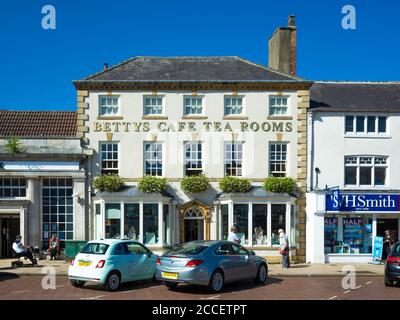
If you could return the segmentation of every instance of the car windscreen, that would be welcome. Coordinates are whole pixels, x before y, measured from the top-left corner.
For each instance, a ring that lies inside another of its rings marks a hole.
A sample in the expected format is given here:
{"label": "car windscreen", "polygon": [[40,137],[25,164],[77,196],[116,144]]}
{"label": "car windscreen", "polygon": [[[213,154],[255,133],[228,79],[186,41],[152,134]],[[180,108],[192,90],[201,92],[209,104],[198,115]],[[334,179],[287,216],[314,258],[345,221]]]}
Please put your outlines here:
{"label": "car windscreen", "polygon": [[102,243],[89,243],[85,245],[80,252],[80,253],[89,254],[93,254],[104,255],[107,251],[109,247],[109,245]]}
{"label": "car windscreen", "polygon": [[175,255],[179,256],[186,255],[195,255],[199,254],[208,247],[206,246],[201,244],[193,243],[186,243],[184,244],[175,246],[172,250],[168,251],[166,255]]}
{"label": "car windscreen", "polygon": [[398,257],[400,257],[400,244],[398,244],[394,246],[392,250],[391,255]]}

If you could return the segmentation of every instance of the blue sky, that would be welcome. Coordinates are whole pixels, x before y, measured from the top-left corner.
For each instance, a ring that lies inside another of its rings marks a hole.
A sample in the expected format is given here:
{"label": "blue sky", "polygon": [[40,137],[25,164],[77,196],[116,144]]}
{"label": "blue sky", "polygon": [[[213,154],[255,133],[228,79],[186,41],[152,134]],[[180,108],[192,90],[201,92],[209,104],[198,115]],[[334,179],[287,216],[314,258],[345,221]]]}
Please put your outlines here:
{"label": "blue sky", "polygon": [[[21,110],[76,110],[76,93],[72,81],[100,71],[105,61],[111,65],[136,55],[169,56],[204,56],[237,55],[262,64],[267,64],[267,40],[277,26],[286,25],[288,14],[295,14],[298,28],[298,76],[314,80],[364,80],[379,81],[400,80],[400,43],[398,33],[398,17],[400,13],[400,2],[393,0],[350,0],[346,1],[332,0],[249,0],[245,1],[211,0],[194,1],[168,0],[137,1],[119,0],[108,1],[104,0],[2,0],[0,14],[0,33],[1,37],[0,58],[1,68],[0,85],[1,91],[0,109]],[[54,5],[57,11],[57,30],[45,30],[41,28],[42,7],[47,4]],[[349,3],[357,9],[357,30],[343,30],[341,26],[342,15],[341,8]]]}

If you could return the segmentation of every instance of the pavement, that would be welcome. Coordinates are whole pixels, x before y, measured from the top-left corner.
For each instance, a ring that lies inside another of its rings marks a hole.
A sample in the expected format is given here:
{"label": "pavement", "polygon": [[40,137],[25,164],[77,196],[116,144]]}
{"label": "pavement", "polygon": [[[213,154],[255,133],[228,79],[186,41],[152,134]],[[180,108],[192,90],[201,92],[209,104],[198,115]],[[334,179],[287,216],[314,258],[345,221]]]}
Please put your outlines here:
{"label": "pavement", "polygon": [[[269,276],[272,277],[343,277],[343,276],[348,268],[355,268],[350,271],[355,271],[357,276],[382,276],[384,273],[384,265],[362,264],[354,264],[348,265],[350,264],[292,264],[291,268],[287,269],[282,269],[279,264],[269,264]],[[13,274],[20,276],[27,276],[42,275],[47,272],[42,267],[54,267],[57,276],[65,276],[68,272],[69,262],[62,260],[51,261],[49,260],[38,260],[39,267],[32,267],[27,260],[21,260],[26,264],[22,267],[15,269],[11,268],[11,262],[14,259],[0,259],[0,277],[2,273]]]}

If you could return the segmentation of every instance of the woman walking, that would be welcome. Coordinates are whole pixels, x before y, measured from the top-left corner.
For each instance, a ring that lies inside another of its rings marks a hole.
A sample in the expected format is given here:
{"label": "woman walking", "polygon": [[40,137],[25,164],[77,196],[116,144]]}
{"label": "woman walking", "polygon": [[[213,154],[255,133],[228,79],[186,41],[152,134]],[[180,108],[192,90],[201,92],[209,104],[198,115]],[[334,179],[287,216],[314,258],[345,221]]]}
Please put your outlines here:
{"label": "woman walking", "polygon": [[280,247],[279,252],[281,255],[281,265],[282,269],[286,268],[290,268],[289,248],[289,243],[288,238],[283,229],[279,229],[278,231],[279,235],[279,239]]}

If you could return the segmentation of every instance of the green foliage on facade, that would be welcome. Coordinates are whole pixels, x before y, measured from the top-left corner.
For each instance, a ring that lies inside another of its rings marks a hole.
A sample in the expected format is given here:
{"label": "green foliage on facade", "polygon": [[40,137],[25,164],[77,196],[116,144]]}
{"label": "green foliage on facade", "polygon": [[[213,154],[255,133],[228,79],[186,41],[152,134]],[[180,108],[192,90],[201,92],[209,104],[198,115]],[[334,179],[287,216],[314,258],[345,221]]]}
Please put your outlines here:
{"label": "green foliage on facade", "polygon": [[96,176],[93,180],[93,187],[101,192],[117,192],[121,190],[124,185],[124,183],[122,179],[119,175],[113,174],[109,174],[107,175],[102,175]]}
{"label": "green foliage on facade", "polygon": [[275,177],[270,177],[266,179],[265,180],[263,186],[264,190],[275,193],[286,193],[290,194],[293,193],[296,187],[296,183],[293,178],[287,177],[283,178]]}
{"label": "green foliage on facade", "polygon": [[183,191],[193,193],[197,193],[205,191],[209,186],[209,182],[207,178],[203,175],[195,175],[191,176],[186,176],[181,182],[181,187]]}
{"label": "green foliage on facade", "polygon": [[9,137],[5,145],[5,149],[11,154],[17,154],[21,152],[21,144],[18,138],[13,137]]}
{"label": "green foliage on facade", "polygon": [[227,176],[219,180],[219,187],[223,192],[228,193],[244,193],[250,191],[252,187],[251,185],[251,181],[247,179],[229,176]]}
{"label": "green foliage on facade", "polygon": [[144,176],[139,180],[138,187],[140,191],[148,193],[161,193],[166,191],[168,186],[168,183],[166,178],[161,178],[153,176]]}

